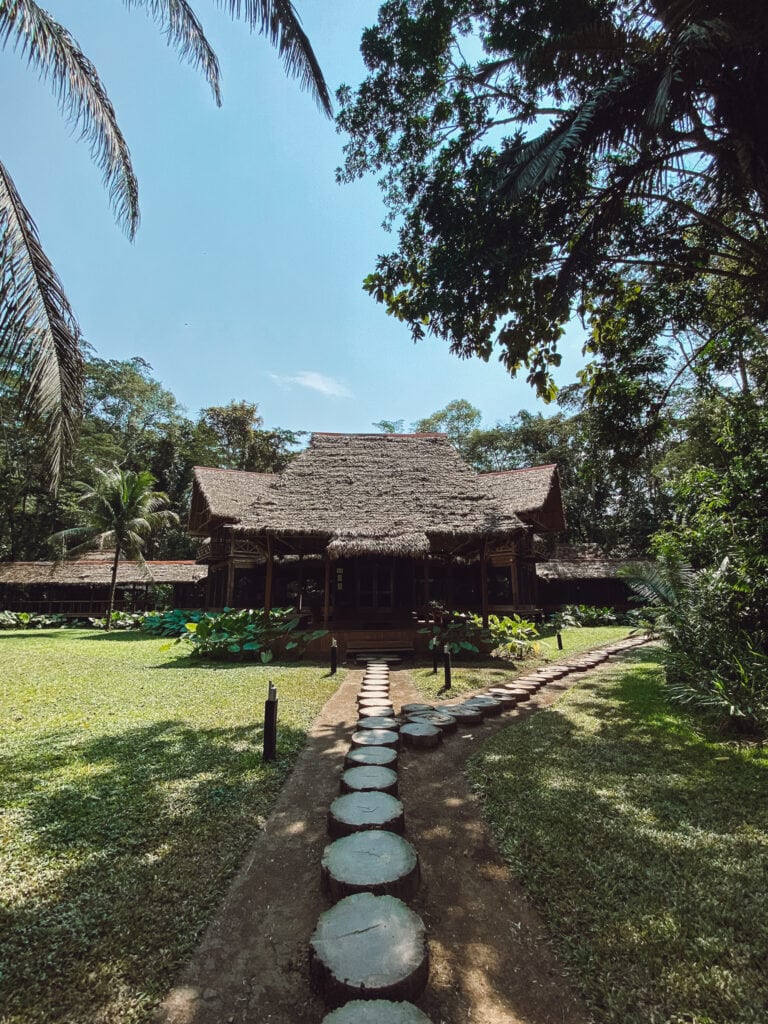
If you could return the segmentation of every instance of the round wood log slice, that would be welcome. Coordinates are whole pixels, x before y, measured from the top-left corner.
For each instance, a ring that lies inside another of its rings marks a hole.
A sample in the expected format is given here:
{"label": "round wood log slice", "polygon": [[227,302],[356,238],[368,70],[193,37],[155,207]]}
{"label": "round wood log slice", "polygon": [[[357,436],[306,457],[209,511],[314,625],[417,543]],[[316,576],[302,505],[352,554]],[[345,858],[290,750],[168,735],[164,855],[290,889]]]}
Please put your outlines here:
{"label": "round wood log slice", "polygon": [[345,756],[344,767],[348,768],[360,765],[374,765],[395,768],[398,760],[398,751],[390,747],[362,747],[350,749]]}
{"label": "round wood log slice", "polygon": [[419,749],[430,749],[439,745],[442,741],[442,731],[433,725],[426,723],[418,723],[410,722],[401,727],[400,735],[404,744],[410,748]]}
{"label": "round wood log slice", "polygon": [[364,680],[361,684],[361,691],[372,689],[382,689],[389,690],[389,682],[383,679],[381,680]]}
{"label": "round wood log slice", "polygon": [[378,699],[389,703],[390,696],[390,692],[389,688],[379,687],[377,688],[361,689],[358,694],[357,697],[358,702],[367,699]]}
{"label": "round wood log slice", "polygon": [[369,679],[388,679],[390,674],[388,669],[375,669],[369,668],[364,674],[364,680]]}
{"label": "round wood log slice", "polygon": [[506,688],[509,690],[525,690],[531,693],[536,693],[543,685],[543,683],[537,682],[522,682],[511,684]]}
{"label": "round wood log slice", "polygon": [[385,746],[397,749],[399,746],[399,733],[392,730],[376,729],[370,730],[359,730],[353,733],[351,740],[351,744],[356,747],[369,746]]}
{"label": "round wood log slice", "polygon": [[420,995],[426,985],[428,974],[428,953],[424,923],[404,902],[390,896],[375,896],[369,893],[360,893],[345,898],[320,916],[317,927],[310,941],[310,970],[312,979],[330,1007],[335,1007],[349,1000],[364,998],[370,999],[413,1000]]}
{"label": "round wood log slice", "polygon": [[351,792],[374,791],[379,791],[387,793],[393,796],[397,796],[398,788],[398,777],[396,772],[389,767],[372,765],[367,767],[362,765],[348,769],[343,773],[340,784],[342,794]]}
{"label": "round wood log slice", "polygon": [[322,1024],[430,1024],[430,1019],[420,1010],[411,1003],[376,1000],[365,1001],[361,1000],[354,1000],[327,1015],[323,1019]]}
{"label": "round wood log slice", "polygon": [[494,688],[488,691],[488,694],[501,702],[504,710],[509,710],[515,707],[517,703],[517,698],[506,690],[499,688]]}
{"label": "round wood log slice", "polygon": [[400,723],[393,717],[389,716],[368,716],[362,718],[357,724],[357,729],[381,729],[397,731],[400,727]]}
{"label": "round wood log slice", "polygon": [[334,902],[358,892],[368,892],[378,895],[389,895],[408,901],[416,895],[419,885],[419,861],[414,847],[399,835],[386,831],[362,831],[340,839],[326,847],[322,858],[321,869],[322,879],[325,890]]}
{"label": "round wood log slice", "polygon": [[486,716],[494,716],[500,714],[503,709],[502,703],[495,698],[490,696],[486,696],[478,695],[467,700],[465,704],[480,708]]}
{"label": "round wood log slice", "polygon": [[531,699],[531,693],[528,689],[520,688],[510,688],[509,693],[517,698],[518,703],[522,703]]}
{"label": "round wood log slice", "polygon": [[349,793],[338,797],[332,802],[328,814],[328,832],[332,838],[339,838],[360,831],[379,829],[401,834],[405,831],[404,810],[402,802],[389,794],[374,791]]}
{"label": "round wood log slice", "polygon": [[418,724],[428,724],[440,729],[444,733],[451,733],[457,730],[458,724],[454,716],[441,711],[433,711],[407,715],[407,722]]}
{"label": "round wood log slice", "polygon": [[435,706],[419,703],[409,703],[401,705],[401,714],[407,715],[431,711],[435,711]]}
{"label": "round wood log slice", "polygon": [[387,704],[391,703],[389,699],[383,699],[379,696],[366,697],[368,696],[358,698],[358,707],[365,707],[380,706],[383,704]]}
{"label": "round wood log slice", "polygon": [[391,704],[385,703],[370,707],[368,706],[358,708],[358,714],[361,719],[373,717],[394,717],[394,708]]}
{"label": "round wood log slice", "polygon": [[480,724],[483,720],[483,714],[480,708],[467,707],[463,705],[450,705],[445,707],[445,711],[454,717],[459,724],[463,725]]}

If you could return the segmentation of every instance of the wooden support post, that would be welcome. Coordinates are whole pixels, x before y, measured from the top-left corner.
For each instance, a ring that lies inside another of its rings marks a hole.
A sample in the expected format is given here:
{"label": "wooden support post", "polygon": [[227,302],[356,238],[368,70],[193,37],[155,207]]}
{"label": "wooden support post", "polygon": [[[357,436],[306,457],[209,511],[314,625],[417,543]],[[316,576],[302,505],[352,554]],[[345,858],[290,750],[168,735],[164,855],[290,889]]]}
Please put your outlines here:
{"label": "wooden support post", "polygon": [[227,567],[227,576],[225,597],[224,604],[225,607],[231,607],[233,602],[234,596],[235,568],[233,555],[230,555]]}
{"label": "wooden support post", "polygon": [[277,690],[270,680],[267,699],[265,703],[265,711],[263,741],[263,761],[272,761],[276,760],[277,738],[278,706]]}
{"label": "wooden support post", "polygon": [[481,600],[482,620],[483,628],[488,628],[488,622],[489,611],[488,588],[487,553],[487,546],[485,543],[481,551],[480,562],[481,586]]}
{"label": "wooden support post", "polygon": [[330,557],[326,552],[325,559],[324,601],[323,614],[323,628],[328,628],[330,609],[331,566]]}
{"label": "wooden support post", "polygon": [[264,610],[265,618],[268,618],[271,610],[272,602],[273,563],[273,555],[271,541],[271,537],[267,534],[266,553],[267,554],[266,567]]}

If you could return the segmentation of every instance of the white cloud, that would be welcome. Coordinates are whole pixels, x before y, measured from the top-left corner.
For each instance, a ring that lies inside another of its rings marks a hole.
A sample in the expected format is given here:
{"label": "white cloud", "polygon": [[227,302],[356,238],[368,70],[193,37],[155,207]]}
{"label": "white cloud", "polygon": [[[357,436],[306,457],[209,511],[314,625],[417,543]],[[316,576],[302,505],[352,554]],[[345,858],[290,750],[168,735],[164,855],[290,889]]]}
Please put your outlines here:
{"label": "white cloud", "polygon": [[296,386],[313,390],[330,397],[348,398],[352,397],[352,393],[347,385],[341,380],[312,371],[303,370],[294,375],[281,375],[272,373],[268,374],[275,382],[284,387],[291,387]]}

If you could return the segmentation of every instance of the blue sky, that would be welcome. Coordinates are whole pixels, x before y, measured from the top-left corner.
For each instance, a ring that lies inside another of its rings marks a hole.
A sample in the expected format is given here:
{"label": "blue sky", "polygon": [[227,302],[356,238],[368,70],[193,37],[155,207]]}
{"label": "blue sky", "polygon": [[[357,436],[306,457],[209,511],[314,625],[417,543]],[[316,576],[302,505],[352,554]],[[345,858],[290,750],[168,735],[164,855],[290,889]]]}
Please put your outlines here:
{"label": "blue sky", "polygon": [[[459,360],[434,338],[413,345],[408,331],[362,291],[361,280],[394,241],[381,227],[384,211],[374,180],[339,187],[333,179],[344,141],[295,82],[286,78],[276,55],[265,41],[202,0],[193,3],[222,65],[224,106],[218,109],[201,75],[180,62],[143,10],[127,11],[119,0],[47,0],[45,6],[68,27],[100,71],[131,149],[140,184],[142,224],[132,245],[116,225],[87,146],[72,138],[49,91],[10,49],[0,54],[0,96],[13,98],[0,104],[2,156],[37,224],[44,246],[61,276],[87,339],[103,359],[141,355],[193,415],[203,406],[243,399],[257,402],[267,425],[303,430],[366,431],[377,419],[404,419],[407,425],[461,396],[480,408],[488,425],[523,408],[546,410],[523,380],[513,381],[498,363]],[[297,0],[296,4],[332,88],[361,80],[363,69],[358,47],[363,26],[374,23],[378,3],[367,0]],[[566,350],[563,384],[578,365],[578,331]]]}

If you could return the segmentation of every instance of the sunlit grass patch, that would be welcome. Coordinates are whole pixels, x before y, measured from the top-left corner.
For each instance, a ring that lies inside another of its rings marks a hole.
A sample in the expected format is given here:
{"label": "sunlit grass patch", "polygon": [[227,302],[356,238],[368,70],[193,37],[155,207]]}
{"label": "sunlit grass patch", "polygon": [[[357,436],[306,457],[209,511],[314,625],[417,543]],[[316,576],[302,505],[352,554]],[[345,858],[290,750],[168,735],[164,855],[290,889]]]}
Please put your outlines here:
{"label": "sunlit grass patch", "polygon": [[768,998],[768,752],[755,748],[742,750],[697,732],[685,716],[665,703],[657,654],[647,650],[571,689],[554,707],[518,723],[489,740],[470,763],[470,778],[482,797],[502,852],[541,908],[563,956],[600,1022],[652,1021],[667,1024],[763,1024]]}
{"label": "sunlit grass patch", "polygon": [[[191,951],[253,837],[262,826],[306,738],[306,730],[341,678],[316,665],[196,664],[163,650],[163,641],[127,634],[64,631],[0,634],[0,714],[3,732],[0,766],[0,1015],[3,1024],[151,1020],[151,1009]],[[269,679],[276,683],[280,700],[278,761],[262,764],[263,709]]]}

